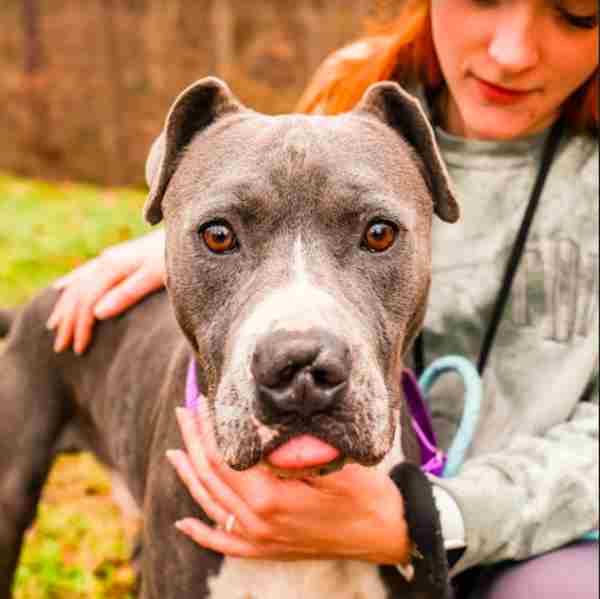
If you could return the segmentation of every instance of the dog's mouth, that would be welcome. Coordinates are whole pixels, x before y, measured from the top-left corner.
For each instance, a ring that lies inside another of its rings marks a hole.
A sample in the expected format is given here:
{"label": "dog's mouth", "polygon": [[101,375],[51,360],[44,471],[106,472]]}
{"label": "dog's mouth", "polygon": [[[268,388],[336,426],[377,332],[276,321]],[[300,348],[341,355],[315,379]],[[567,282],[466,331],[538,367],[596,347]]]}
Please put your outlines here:
{"label": "dog's mouth", "polygon": [[340,469],[344,466],[347,460],[343,452],[331,444],[310,434],[302,434],[289,438],[283,442],[277,442],[276,447],[266,448],[263,457],[263,463],[277,475],[283,478],[302,478],[325,475]]}
{"label": "dog's mouth", "polygon": [[239,392],[234,388],[230,398],[226,395],[220,402],[215,402],[214,421],[217,444],[222,455],[229,467],[237,471],[243,471],[258,465],[279,477],[299,479],[326,475],[341,469],[347,464],[354,463],[367,467],[377,466],[388,452],[393,441],[395,428],[393,414],[385,397],[378,402],[368,403],[361,398],[366,395],[373,396],[373,389],[369,388],[354,401],[353,397],[330,412],[318,412],[307,417],[293,413],[275,417],[244,403],[245,414],[240,415],[238,405],[241,401]]}
{"label": "dog's mouth", "polygon": [[330,471],[328,467],[334,462],[339,462],[342,455],[339,449],[310,434],[304,434],[292,438],[267,454],[265,458],[266,464],[279,472],[289,473],[293,476],[304,475],[308,471],[316,471],[320,472],[324,469]]}

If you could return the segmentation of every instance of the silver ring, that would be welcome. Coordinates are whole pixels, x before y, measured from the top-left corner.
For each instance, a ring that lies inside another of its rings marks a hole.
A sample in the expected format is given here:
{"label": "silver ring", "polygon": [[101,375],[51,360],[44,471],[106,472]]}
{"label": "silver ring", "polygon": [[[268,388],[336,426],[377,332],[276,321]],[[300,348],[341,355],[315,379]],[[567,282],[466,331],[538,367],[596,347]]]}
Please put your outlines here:
{"label": "silver ring", "polygon": [[231,514],[230,513],[226,521],[225,527],[225,531],[230,534],[232,532],[235,525],[236,519],[235,515]]}

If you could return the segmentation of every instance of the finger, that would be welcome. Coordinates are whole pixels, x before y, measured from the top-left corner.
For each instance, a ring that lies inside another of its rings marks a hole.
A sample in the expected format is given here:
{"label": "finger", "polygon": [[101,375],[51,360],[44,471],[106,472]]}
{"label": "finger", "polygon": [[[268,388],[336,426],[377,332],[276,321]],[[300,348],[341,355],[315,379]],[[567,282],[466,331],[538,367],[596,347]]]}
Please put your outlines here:
{"label": "finger", "polygon": [[187,452],[195,472],[200,481],[214,499],[229,513],[233,514],[246,530],[259,531],[264,530],[264,525],[248,506],[219,475],[213,465],[206,458],[202,437],[197,427],[195,419],[188,409],[178,408],[176,412],[177,418]]}
{"label": "finger", "polygon": [[72,286],[78,284],[89,275],[91,271],[98,267],[98,259],[95,258],[60,278],[53,283],[53,288],[62,291],[46,324],[47,328],[51,330],[55,329],[62,318],[64,310],[64,306],[67,302],[65,292]]}
{"label": "finger", "polygon": [[[260,505],[265,512],[273,513],[278,511],[278,506],[283,506],[284,510],[288,511],[289,506],[297,505],[309,498],[305,493],[316,495],[303,480],[285,479],[279,478],[262,463],[241,473],[235,471],[226,465],[217,446],[206,399],[201,396],[199,406],[196,412],[191,415],[202,438],[205,457],[228,486],[248,505]],[[262,501],[256,502],[256,497],[263,497]]]}
{"label": "finger", "polygon": [[197,430],[202,440],[202,446],[204,450],[204,456],[223,480],[242,498],[246,495],[252,495],[256,489],[265,489],[279,485],[284,487],[275,491],[278,495],[282,493],[285,494],[293,486],[299,483],[293,480],[282,481],[264,466],[259,466],[249,469],[240,474],[232,469],[225,463],[217,446],[206,399],[201,396],[199,406],[195,413],[188,412],[185,416],[193,422],[189,429],[194,438],[193,430]]}
{"label": "finger", "polygon": [[[82,353],[89,344],[92,338],[92,333],[96,318],[95,315],[95,307],[99,300],[106,295],[113,286],[119,283],[126,274],[116,271],[111,272],[104,269],[92,279],[81,280],[82,286],[85,285],[85,289],[82,289],[77,309],[77,314],[75,319],[74,342],[74,351],[79,354]],[[75,288],[74,292],[79,291]]]}
{"label": "finger", "polygon": [[[52,330],[58,325],[65,311],[65,305],[72,303],[73,294],[80,296],[85,295],[94,284],[99,280],[103,282],[107,279],[102,275],[107,273],[111,279],[115,271],[104,268],[104,273],[99,268],[99,263],[98,259],[94,259],[73,271],[60,279],[53,284],[54,288],[62,291],[47,322],[47,327]],[[111,285],[114,285],[114,278]]]}
{"label": "finger", "polygon": [[92,309],[89,305],[80,307],[74,323],[73,348],[76,354],[82,354],[88,346],[92,338],[92,333],[95,322],[95,320]]}
{"label": "finger", "polygon": [[90,269],[94,267],[97,261],[97,257],[76,268],[70,272],[60,277],[53,282],[52,287],[59,290],[67,287],[73,282],[82,276],[84,276],[88,273]]}
{"label": "finger", "polygon": [[50,330],[54,330],[57,326],[62,318],[63,309],[65,302],[65,292],[62,292],[59,296],[56,303],[46,324],[46,327]]}
{"label": "finger", "polygon": [[164,285],[164,278],[147,268],[140,268],[129,276],[119,285],[113,288],[96,306],[94,312],[95,317],[99,319],[107,319],[121,313],[138,302],[149,293],[158,289]]}
{"label": "finger", "polygon": [[73,338],[74,327],[77,314],[77,295],[71,287],[63,292],[63,296],[61,302],[59,320],[57,324],[54,346],[54,351],[60,353],[69,347]]}
{"label": "finger", "polygon": [[94,322],[93,307],[97,300],[112,286],[124,276],[122,272],[105,268],[98,268],[97,263],[94,268],[88,271],[88,276],[81,277],[64,290],[48,325],[58,326],[55,343],[55,352],[64,351],[74,341],[76,352],[81,353],[89,343]]}
{"label": "finger", "polygon": [[286,551],[284,548],[279,549],[273,546],[265,546],[247,541],[237,536],[220,529],[212,528],[196,519],[186,518],[175,523],[176,528],[195,542],[204,547],[225,555],[233,557],[256,559],[263,559],[268,558],[273,555],[279,553],[282,560]]}
{"label": "finger", "polygon": [[239,495],[239,489],[244,489],[248,492],[251,486],[260,482],[264,485],[269,484],[269,476],[256,468],[247,470],[242,473],[234,471],[224,461],[216,444],[214,433],[210,423],[210,418],[207,401],[201,397],[199,406],[196,412],[189,410],[182,410],[180,414],[182,435],[192,460],[197,459],[196,468],[211,468],[224,483]]}
{"label": "finger", "polygon": [[190,494],[212,520],[220,525],[224,525],[229,517],[229,513],[218,504],[208,492],[199,480],[195,473],[191,464],[185,452],[176,450],[171,450],[166,453],[168,459],[175,469],[178,475],[188,490]]}
{"label": "finger", "polygon": [[54,281],[51,286],[57,290],[61,290],[66,287],[67,287],[69,283],[73,280],[75,276],[75,272],[74,271],[66,275],[59,278]]}
{"label": "finger", "polygon": [[357,480],[366,475],[370,472],[363,466],[359,464],[346,464],[342,469],[327,475],[312,477],[306,481],[312,488],[327,492],[345,494],[348,489],[356,488]]}
{"label": "finger", "polygon": [[[200,395],[199,400],[199,404],[195,412],[188,410],[181,416],[185,419],[186,425],[185,433],[191,443],[199,443],[203,451],[204,457],[215,469],[219,475],[229,482],[234,483],[240,478],[239,474],[231,469],[224,461],[217,445],[213,429],[211,425],[211,416],[208,407],[208,403],[204,397]],[[252,469],[243,472],[244,484],[250,479],[257,475],[257,469]]]}

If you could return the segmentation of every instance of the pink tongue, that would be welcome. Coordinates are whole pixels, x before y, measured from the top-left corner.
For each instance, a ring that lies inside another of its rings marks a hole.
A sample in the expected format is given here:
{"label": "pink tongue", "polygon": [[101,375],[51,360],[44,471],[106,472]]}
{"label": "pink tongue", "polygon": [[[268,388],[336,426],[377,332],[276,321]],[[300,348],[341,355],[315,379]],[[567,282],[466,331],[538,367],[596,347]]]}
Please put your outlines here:
{"label": "pink tongue", "polygon": [[340,452],[335,448],[310,435],[301,435],[301,436],[293,438],[270,454],[267,459],[271,465],[283,469],[297,469],[310,467],[329,463],[338,457]]}

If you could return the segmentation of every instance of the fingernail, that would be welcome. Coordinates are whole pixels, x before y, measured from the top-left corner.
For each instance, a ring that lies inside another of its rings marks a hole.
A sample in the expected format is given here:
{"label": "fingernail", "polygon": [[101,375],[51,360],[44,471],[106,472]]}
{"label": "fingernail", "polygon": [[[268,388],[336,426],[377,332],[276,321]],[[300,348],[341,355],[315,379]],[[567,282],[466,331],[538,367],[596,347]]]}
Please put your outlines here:
{"label": "fingernail", "polygon": [[[199,401],[194,411],[194,415],[199,424],[202,425],[203,420],[209,416],[208,407],[205,398],[201,395]],[[205,401],[201,401],[203,398]]]}
{"label": "fingernail", "polygon": [[177,458],[177,451],[175,450],[166,450],[165,454],[168,460],[173,464],[176,462]]}
{"label": "fingernail", "polygon": [[179,521],[175,522],[174,526],[180,531],[185,533],[186,532],[188,531],[188,527],[184,519]]}
{"label": "fingernail", "polygon": [[186,408],[178,407],[175,410],[178,420],[185,419],[188,415],[188,411]]}
{"label": "fingernail", "polygon": [[53,316],[51,316],[46,323],[46,328],[49,330],[54,330],[57,324],[57,319]]}
{"label": "fingernail", "polygon": [[103,319],[107,317],[109,313],[114,307],[114,301],[101,301],[94,307],[94,316],[98,319]]}

